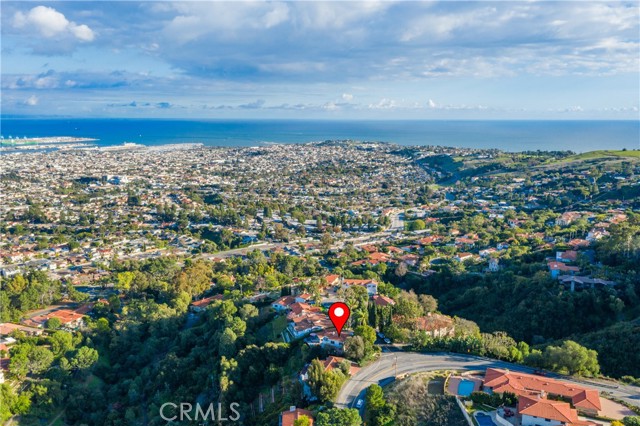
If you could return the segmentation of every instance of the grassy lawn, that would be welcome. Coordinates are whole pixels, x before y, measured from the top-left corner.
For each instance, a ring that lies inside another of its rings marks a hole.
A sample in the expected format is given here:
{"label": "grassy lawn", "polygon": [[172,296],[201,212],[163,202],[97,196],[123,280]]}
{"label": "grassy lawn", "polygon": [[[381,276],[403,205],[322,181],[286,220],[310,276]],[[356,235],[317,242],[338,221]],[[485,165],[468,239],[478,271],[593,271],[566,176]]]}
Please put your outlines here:
{"label": "grassy lawn", "polygon": [[270,341],[282,341],[280,334],[286,329],[288,324],[286,316],[278,316],[259,330],[259,336],[260,340],[265,342]]}
{"label": "grassy lawn", "polygon": [[609,150],[600,150],[596,151],[592,151],[579,154],[565,158],[560,162],[567,162],[579,160],[586,160],[604,158],[640,158],[640,151],[636,150],[635,151]]}

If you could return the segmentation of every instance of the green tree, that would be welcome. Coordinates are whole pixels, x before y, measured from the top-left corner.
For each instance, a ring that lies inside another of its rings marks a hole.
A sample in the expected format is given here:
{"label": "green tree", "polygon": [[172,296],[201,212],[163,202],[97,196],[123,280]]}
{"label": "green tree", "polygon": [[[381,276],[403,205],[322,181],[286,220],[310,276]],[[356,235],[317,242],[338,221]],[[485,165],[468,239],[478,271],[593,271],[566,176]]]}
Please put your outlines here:
{"label": "green tree", "polygon": [[543,363],[549,368],[564,373],[588,376],[594,376],[598,374],[600,370],[597,352],[584,347],[573,341],[567,340],[559,347],[555,346],[548,346],[543,353]]}
{"label": "green tree", "polygon": [[29,364],[29,371],[34,374],[38,374],[44,372],[50,367],[54,360],[54,356],[52,352],[48,349],[44,347],[40,346],[35,346],[30,349],[28,356]]}
{"label": "green tree", "polygon": [[0,385],[0,421],[3,422],[15,415],[27,414],[30,410],[31,402],[30,398],[31,394],[28,392],[23,392],[18,395],[7,382]]}
{"label": "green tree", "polygon": [[317,396],[319,395],[320,387],[321,387],[324,373],[324,366],[322,362],[318,359],[314,359],[311,363],[307,370],[308,380],[309,385],[313,394]]}
{"label": "green tree", "polygon": [[362,426],[362,420],[357,409],[343,409],[333,408],[317,414],[316,422],[317,426]]}
{"label": "green tree", "polygon": [[322,383],[319,392],[318,396],[320,400],[326,402],[334,400],[343,384],[346,378],[339,369],[334,369],[323,374]]}
{"label": "green tree", "polygon": [[640,426],[640,416],[627,416],[623,418],[623,422],[624,426]]}
{"label": "green tree", "polygon": [[366,396],[366,402],[367,410],[374,412],[378,410],[384,406],[386,402],[382,388],[378,384],[373,384],[367,389]]}
{"label": "green tree", "polygon": [[135,273],[128,271],[124,272],[117,273],[116,280],[117,280],[116,287],[119,290],[126,292],[130,290],[133,281],[135,277]]}
{"label": "green tree", "polygon": [[259,313],[258,308],[255,306],[251,304],[245,304],[240,308],[239,313],[240,317],[245,321],[248,321],[258,317]]}
{"label": "green tree", "polygon": [[72,368],[80,370],[86,370],[91,368],[98,360],[99,356],[98,351],[92,348],[86,346],[82,346],[71,359],[71,364]]}
{"label": "green tree", "polygon": [[74,348],[73,340],[73,336],[71,333],[64,331],[57,331],[49,337],[49,342],[50,342],[53,353],[57,356],[63,355],[66,352]]}
{"label": "green tree", "polygon": [[411,231],[415,231],[422,230],[426,229],[426,224],[422,219],[418,219],[416,220],[407,222],[406,224],[407,230]]}
{"label": "green tree", "polygon": [[302,415],[295,420],[293,426],[310,426],[311,424],[310,418],[304,415]]}
{"label": "green tree", "polygon": [[181,292],[185,292],[193,297],[201,294],[210,287],[213,274],[213,272],[210,266],[206,261],[198,260],[178,273],[174,281],[176,291]]}
{"label": "green tree", "polygon": [[396,304],[394,308],[394,313],[403,316],[408,319],[414,319],[423,315],[423,309],[416,294],[412,291],[408,292],[402,291],[396,299]]}
{"label": "green tree", "polygon": [[418,300],[423,309],[424,313],[435,312],[438,308],[438,302],[433,296],[425,294],[422,294],[418,296]]}
{"label": "green tree", "polygon": [[361,361],[366,355],[366,344],[364,340],[361,336],[353,336],[345,339],[344,350],[345,354],[348,358],[353,360],[357,362]]}
{"label": "green tree", "polygon": [[225,356],[229,358],[234,356],[236,353],[236,344],[237,336],[235,332],[230,328],[225,328],[220,339],[218,348],[220,355]]}
{"label": "green tree", "polygon": [[375,329],[367,325],[362,325],[355,328],[354,332],[355,336],[359,336],[362,337],[366,344],[371,346],[375,343],[376,339],[376,334]]}
{"label": "green tree", "polygon": [[53,330],[59,329],[60,328],[62,324],[60,319],[55,317],[51,317],[53,318],[49,318],[46,322],[46,328]]}
{"label": "green tree", "polygon": [[366,423],[375,426],[385,426],[391,424],[395,417],[395,406],[386,401],[382,388],[376,384],[372,384],[367,390],[366,396],[367,418],[370,420]]}

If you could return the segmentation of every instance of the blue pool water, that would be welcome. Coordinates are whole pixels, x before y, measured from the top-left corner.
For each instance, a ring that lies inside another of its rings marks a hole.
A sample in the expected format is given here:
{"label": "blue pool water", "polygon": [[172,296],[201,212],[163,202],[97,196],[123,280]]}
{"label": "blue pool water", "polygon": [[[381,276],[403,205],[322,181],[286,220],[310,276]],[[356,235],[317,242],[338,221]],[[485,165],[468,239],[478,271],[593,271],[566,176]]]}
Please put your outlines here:
{"label": "blue pool water", "polygon": [[459,383],[458,388],[458,394],[462,396],[468,396],[473,392],[474,388],[474,383],[471,381],[467,380],[463,380]]}
{"label": "blue pool water", "polygon": [[475,416],[476,420],[477,420],[479,425],[482,426],[496,426],[491,417],[483,413],[477,413]]}

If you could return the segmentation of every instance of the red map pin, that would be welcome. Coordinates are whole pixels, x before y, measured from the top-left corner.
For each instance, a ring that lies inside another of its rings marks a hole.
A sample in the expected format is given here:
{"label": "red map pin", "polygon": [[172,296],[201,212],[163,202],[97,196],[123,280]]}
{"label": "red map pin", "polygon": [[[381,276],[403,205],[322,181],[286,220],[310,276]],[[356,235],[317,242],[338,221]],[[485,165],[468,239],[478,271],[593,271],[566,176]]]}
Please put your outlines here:
{"label": "red map pin", "polygon": [[330,319],[335,327],[340,336],[343,327],[348,319],[350,315],[350,310],[348,306],[344,303],[340,302],[336,302],[331,305],[328,312]]}

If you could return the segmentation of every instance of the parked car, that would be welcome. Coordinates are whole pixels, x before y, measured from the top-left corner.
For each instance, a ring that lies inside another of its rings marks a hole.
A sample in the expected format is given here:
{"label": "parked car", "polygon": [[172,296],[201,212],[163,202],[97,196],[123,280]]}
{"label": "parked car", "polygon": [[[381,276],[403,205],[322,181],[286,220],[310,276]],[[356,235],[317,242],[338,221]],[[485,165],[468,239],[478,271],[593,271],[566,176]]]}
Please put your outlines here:
{"label": "parked car", "polygon": [[363,399],[359,399],[356,403],[356,408],[358,408],[358,409],[362,407],[364,402]]}
{"label": "parked car", "polygon": [[384,338],[384,342],[387,344],[391,344],[391,340],[388,338]]}

